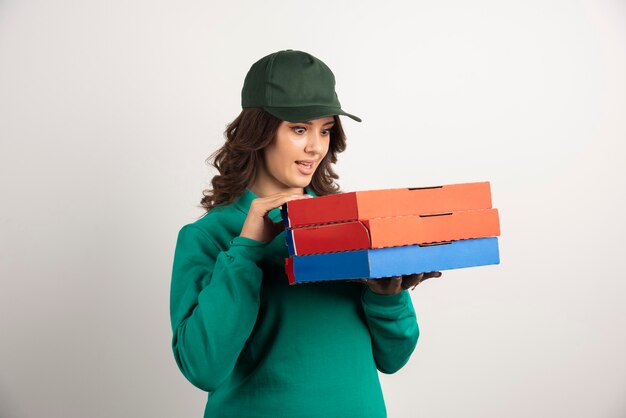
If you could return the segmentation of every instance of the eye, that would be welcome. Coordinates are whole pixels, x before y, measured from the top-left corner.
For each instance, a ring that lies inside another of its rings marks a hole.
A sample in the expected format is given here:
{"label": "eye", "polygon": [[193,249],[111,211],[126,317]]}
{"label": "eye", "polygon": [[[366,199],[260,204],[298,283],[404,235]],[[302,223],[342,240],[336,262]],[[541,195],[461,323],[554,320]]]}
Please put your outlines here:
{"label": "eye", "polygon": [[292,129],[296,134],[300,134],[304,133],[305,130],[306,132],[306,128],[305,128],[301,126],[294,126],[296,127],[292,127]]}
{"label": "eye", "polygon": [[326,129],[322,131],[323,135],[330,135],[331,131],[332,133],[332,128],[330,129]]}

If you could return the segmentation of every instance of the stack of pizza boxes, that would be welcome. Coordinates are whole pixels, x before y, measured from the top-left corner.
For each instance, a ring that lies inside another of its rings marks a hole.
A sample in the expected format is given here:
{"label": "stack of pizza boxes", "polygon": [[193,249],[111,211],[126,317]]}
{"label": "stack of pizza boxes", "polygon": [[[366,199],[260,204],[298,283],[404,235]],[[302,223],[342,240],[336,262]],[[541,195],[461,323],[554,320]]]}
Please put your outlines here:
{"label": "stack of pizza boxes", "polygon": [[492,207],[490,182],[478,182],[429,187],[376,190],[349,192],[291,201],[282,206],[281,212],[286,228],[286,241],[289,252],[285,265],[290,284],[361,278],[379,278],[494,264],[499,264],[498,237],[500,233],[498,210]]}

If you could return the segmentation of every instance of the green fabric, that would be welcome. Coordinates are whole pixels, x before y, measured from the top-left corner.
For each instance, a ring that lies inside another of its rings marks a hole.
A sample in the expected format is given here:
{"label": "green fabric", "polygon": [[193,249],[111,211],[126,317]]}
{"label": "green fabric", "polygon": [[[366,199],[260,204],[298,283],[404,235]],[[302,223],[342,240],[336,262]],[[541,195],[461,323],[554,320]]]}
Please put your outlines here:
{"label": "green fabric", "polygon": [[[192,384],[209,393],[204,416],[213,418],[224,417],[325,417],[386,417],[386,411],[377,372],[394,373],[407,362],[417,342],[419,331],[411,299],[407,291],[394,295],[378,295],[362,283],[342,281],[322,282],[289,286],[284,270],[284,260],[288,255],[283,231],[270,244],[238,236],[252,200],[257,196],[247,188],[245,192],[234,204],[213,209],[202,218],[181,228],[178,235],[172,273],[170,311],[173,334],[172,347],[176,363],[183,374]],[[269,212],[270,219],[280,222],[280,210],[276,208]]]}
{"label": "green fabric", "polygon": [[343,111],[335,90],[336,81],[333,73],[325,63],[308,53],[301,51],[288,49],[275,52],[265,56],[253,63],[245,78],[241,94],[242,108],[260,107],[280,119],[295,122],[302,122],[333,115],[345,115],[361,123],[361,118]]}

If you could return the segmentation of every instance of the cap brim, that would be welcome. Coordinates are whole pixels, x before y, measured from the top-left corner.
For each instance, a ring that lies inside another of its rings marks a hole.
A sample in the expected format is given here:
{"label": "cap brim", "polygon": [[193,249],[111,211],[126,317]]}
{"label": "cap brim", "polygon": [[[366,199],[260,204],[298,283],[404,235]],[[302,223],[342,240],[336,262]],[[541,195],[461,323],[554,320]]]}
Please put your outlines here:
{"label": "cap brim", "polygon": [[291,122],[304,122],[328,116],[339,115],[345,115],[358,122],[363,121],[358,117],[348,113],[339,108],[324,106],[307,106],[305,107],[262,107],[269,113],[283,120]]}

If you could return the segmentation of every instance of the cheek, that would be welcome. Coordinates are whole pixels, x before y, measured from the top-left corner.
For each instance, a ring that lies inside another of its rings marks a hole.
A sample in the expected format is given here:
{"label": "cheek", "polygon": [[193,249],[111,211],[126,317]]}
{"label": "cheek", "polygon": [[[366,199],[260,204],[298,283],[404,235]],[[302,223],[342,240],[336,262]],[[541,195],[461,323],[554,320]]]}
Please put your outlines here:
{"label": "cheek", "polygon": [[265,155],[265,161],[268,172],[275,176],[279,176],[289,170],[290,157],[285,149],[277,148],[268,149]]}
{"label": "cheek", "polygon": [[273,174],[275,170],[276,164],[276,153],[274,149],[268,148],[265,151],[264,156],[264,160],[265,168],[268,172]]}

